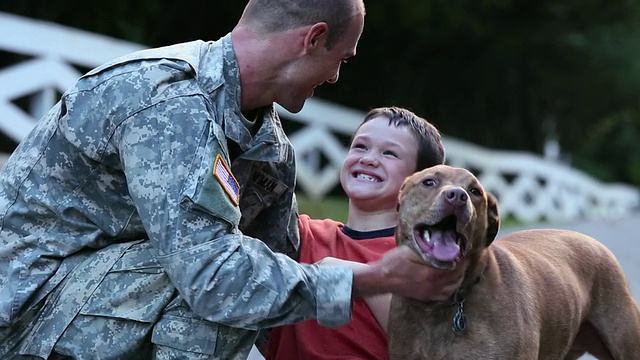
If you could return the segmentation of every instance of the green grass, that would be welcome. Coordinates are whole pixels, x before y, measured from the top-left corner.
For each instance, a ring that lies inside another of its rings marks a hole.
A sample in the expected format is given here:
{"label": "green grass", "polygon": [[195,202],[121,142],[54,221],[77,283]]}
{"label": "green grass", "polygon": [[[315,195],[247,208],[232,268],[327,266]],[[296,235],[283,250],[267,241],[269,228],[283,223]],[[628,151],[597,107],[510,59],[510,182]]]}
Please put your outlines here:
{"label": "green grass", "polygon": [[500,227],[502,228],[511,227],[515,227],[519,226],[524,225],[524,224],[512,216],[508,216],[506,217],[501,217],[500,220]]}
{"label": "green grass", "polygon": [[323,219],[328,218],[345,223],[347,219],[348,205],[348,200],[346,197],[334,196],[328,196],[320,200],[313,200],[302,194],[296,194],[299,205],[300,213],[309,215],[311,218],[318,219]]}

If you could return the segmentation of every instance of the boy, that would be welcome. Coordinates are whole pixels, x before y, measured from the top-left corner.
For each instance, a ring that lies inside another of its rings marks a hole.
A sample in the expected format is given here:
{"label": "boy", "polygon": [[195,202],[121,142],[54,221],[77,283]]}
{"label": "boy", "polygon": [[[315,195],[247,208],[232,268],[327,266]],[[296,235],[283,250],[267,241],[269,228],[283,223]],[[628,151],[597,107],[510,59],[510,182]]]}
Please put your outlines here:
{"label": "boy", "polygon": [[[394,232],[398,220],[397,205],[398,192],[405,178],[418,170],[444,163],[445,153],[439,132],[433,125],[408,110],[396,107],[375,108],[368,113],[354,135],[340,174],[341,185],[349,198],[348,220],[345,225],[329,219],[317,220],[301,215],[299,221],[301,244],[299,261],[305,263],[337,264],[335,258],[352,262],[365,263],[376,261],[386,252],[395,246]],[[266,360],[289,359],[321,359],[334,358],[387,359],[386,320],[384,315],[376,317],[368,307],[388,306],[388,296],[383,295],[353,301],[353,315],[351,323],[333,329],[321,326],[314,320],[276,328],[271,331]],[[444,297],[448,296],[459,283],[460,274],[442,275],[435,285],[440,286]]]}

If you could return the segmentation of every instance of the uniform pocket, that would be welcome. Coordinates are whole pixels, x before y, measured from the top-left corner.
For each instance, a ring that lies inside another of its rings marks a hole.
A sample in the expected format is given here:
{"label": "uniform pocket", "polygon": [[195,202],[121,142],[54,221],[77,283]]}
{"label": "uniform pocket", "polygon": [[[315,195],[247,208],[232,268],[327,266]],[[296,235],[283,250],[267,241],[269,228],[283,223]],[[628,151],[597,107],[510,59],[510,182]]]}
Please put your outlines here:
{"label": "uniform pocket", "polygon": [[168,348],[165,352],[172,352],[172,349],[180,351],[184,351],[197,354],[214,355],[215,351],[219,325],[202,319],[164,314],[162,318],[154,327],[152,335],[152,342],[158,346]]}
{"label": "uniform pocket", "polygon": [[158,264],[152,251],[149,243],[142,243],[133,246],[125,252],[121,258],[115,263],[91,295],[80,311],[81,315],[100,316],[152,323],[156,321],[164,308],[174,295],[175,289],[162,267]]}

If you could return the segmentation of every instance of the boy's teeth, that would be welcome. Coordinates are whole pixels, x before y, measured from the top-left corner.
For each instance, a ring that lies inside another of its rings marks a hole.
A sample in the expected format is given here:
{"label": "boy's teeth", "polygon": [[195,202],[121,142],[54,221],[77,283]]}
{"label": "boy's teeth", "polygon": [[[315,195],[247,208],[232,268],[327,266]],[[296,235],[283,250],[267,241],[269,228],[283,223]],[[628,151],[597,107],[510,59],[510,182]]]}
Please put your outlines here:
{"label": "boy's teeth", "polygon": [[376,182],[377,180],[377,179],[371,176],[364,174],[358,174],[357,177],[358,179],[362,179],[364,180]]}

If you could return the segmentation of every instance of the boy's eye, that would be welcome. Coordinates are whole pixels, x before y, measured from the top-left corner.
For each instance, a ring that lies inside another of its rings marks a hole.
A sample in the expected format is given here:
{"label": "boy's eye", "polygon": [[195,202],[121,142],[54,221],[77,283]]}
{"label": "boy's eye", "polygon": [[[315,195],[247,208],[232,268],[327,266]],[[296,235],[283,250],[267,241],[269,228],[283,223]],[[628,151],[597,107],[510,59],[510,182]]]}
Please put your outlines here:
{"label": "boy's eye", "polygon": [[352,148],[359,149],[366,149],[366,147],[362,144],[354,144],[353,143]]}
{"label": "boy's eye", "polygon": [[392,151],[385,151],[384,154],[386,155],[395,156],[393,157],[398,157],[396,153]]}

